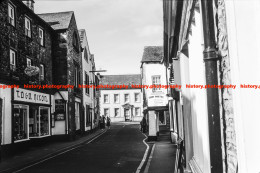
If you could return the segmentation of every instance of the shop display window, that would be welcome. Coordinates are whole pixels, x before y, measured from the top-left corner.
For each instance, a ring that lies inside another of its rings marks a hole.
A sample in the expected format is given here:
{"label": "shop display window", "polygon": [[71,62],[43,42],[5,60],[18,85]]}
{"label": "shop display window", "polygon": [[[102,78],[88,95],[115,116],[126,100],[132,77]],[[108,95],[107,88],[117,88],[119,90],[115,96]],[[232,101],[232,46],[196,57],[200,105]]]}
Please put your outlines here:
{"label": "shop display window", "polygon": [[36,107],[30,107],[29,125],[29,131],[30,137],[37,137],[46,136],[50,134],[50,121],[49,108],[47,107],[40,107],[34,106]]}
{"label": "shop display window", "polygon": [[13,138],[14,136],[14,141],[24,140],[28,139],[28,116],[29,110],[28,106],[22,105],[14,105],[13,108],[13,113],[14,129]]}

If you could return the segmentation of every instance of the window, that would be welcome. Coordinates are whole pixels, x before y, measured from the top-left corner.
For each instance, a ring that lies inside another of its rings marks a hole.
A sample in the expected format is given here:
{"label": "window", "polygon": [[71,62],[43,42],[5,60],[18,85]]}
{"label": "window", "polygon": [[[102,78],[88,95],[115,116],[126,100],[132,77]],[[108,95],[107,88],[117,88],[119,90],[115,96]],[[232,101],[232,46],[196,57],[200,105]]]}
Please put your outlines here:
{"label": "window", "polygon": [[104,94],[104,103],[109,103],[109,99],[108,94]]}
{"label": "window", "polygon": [[44,46],[44,33],[43,29],[39,28],[39,42],[41,46]]}
{"label": "window", "polygon": [[78,32],[74,32],[73,36],[73,40],[72,45],[73,43],[74,49],[77,51],[75,52],[79,52],[79,41],[77,33]]}
{"label": "window", "polygon": [[119,94],[114,94],[114,103],[119,103]]}
{"label": "window", "polygon": [[27,67],[30,67],[31,65],[31,59],[27,58]]}
{"label": "window", "polygon": [[106,108],[104,110],[104,115],[105,117],[109,116],[109,110],[110,109]]}
{"label": "window", "polygon": [[74,68],[74,86],[77,88],[80,83],[80,73],[78,65],[75,65]]}
{"label": "window", "polygon": [[44,79],[44,73],[45,69],[44,71],[44,65],[40,64],[40,70],[39,74],[40,76],[40,80],[43,81]]}
{"label": "window", "polygon": [[84,50],[84,57],[87,62],[88,62],[88,53],[86,47]]}
{"label": "window", "polygon": [[135,116],[140,116],[140,108],[135,108]]}
{"label": "window", "polygon": [[79,116],[80,108],[80,103],[76,102],[75,103],[75,120],[76,130],[79,130],[80,128],[80,114]]}
{"label": "window", "polygon": [[91,124],[91,119],[92,113],[89,105],[86,105],[86,126],[90,126]]}
{"label": "window", "polygon": [[9,23],[13,26],[15,26],[15,9],[13,5],[9,4],[8,5],[8,15]]}
{"label": "window", "polygon": [[[89,74],[88,76],[87,72],[85,72],[85,85],[89,85]],[[85,90],[86,94],[89,94],[90,92],[90,88],[86,87]]]}
{"label": "window", "polygon": [[118,117],[119,115],[119,108],[115,108],[115,115],[113,116]]}
{"label": "window", "polygon": [[[157,85],[155,86],[161,85],[161,81],[160,76],[152,76],[152,85]],[[160,90],[159,86],[158,88],[156,88],[158,87],[153,87],[153,92]]]}
{"label": "window", "polygon": [[14,71],[16,68],[16,52],[10,49],[10,69]]}
{"label": "window", "polygon": [[13,126],[14,124],[13,131],[14,129],[13,135],[14,141],[24,140],[29,138],[28,132],[28,122],[29,106],[21,105],[14,105],[13,108],[13,122],[14,120]]}
{"label": "window", "polygon": [[135,102],[140,102],[140,94],[139,93],[135,93]]}
{"label": "window", "polygon": [[25,35],[31,38],[31,20],[29,18],[25,17]]}
{"label": "window", "polygon": [[124,100],[125,102],[129,102],[130,98],[129,100],[129,94],[125,94],[124,97],[125,95]]}

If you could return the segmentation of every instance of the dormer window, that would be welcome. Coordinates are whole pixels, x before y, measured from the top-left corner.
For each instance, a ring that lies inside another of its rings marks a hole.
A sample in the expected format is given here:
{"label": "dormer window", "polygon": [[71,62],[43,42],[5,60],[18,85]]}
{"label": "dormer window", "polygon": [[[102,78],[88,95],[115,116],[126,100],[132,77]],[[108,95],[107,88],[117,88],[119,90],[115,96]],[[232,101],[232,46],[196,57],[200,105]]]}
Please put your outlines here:
{"label": "dormer window", "polygon": [[78,36],[76,32],[74,32],[73,37],[73,46],[77,53],[78,51],[79,53],[79,41]]}

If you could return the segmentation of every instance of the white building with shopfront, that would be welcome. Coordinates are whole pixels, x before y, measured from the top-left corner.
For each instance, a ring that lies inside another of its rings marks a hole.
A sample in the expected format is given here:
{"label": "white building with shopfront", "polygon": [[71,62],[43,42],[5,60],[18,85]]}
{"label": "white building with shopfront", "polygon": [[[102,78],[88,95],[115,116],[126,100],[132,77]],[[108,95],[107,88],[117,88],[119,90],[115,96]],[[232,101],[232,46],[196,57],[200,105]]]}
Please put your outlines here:
{"label": "white building with shopfront", "polygon": [[100,85],[104,86],[121,85],[126,85],[130,86],[126,89],[127,88],[113,88],[115,89],[109,88],[102,88],[100,89],[101,95],[100,104],[101,110],[101,116],[103,115],[107,117],[110,117],[112,122],[129,121],[141,121],[143,116],[143,99],[142,95],[141,90],[140,88],[131,88],[131,85],[140,85],[141,83],[141,78],[139,74],[136,74],[132,75],[106,75],[102,76]]}

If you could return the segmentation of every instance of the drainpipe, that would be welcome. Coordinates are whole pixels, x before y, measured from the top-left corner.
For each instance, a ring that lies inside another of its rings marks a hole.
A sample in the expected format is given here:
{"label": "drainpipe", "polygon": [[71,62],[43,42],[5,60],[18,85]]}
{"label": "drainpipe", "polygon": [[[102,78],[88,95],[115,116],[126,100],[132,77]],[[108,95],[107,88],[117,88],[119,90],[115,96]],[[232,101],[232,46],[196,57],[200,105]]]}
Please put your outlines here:
{"label": "drainpipe", "polygon": [[[203,51],[204,57],[205,66],[206,80],[206,85],[218,85],[218,73],[217,64],[219,59],[218,58],[216,50],[215,32],[214,21],[213,4],[213,0],[201,0],[202,14],[203,25],[204,43],[204,53]],[[219,97],[217,88],[208,88],[207,91],[208,118],[209,136],[210,153],[211,173],[222,173],[223,171],[221,140],[220,115],[219,106]]]}

